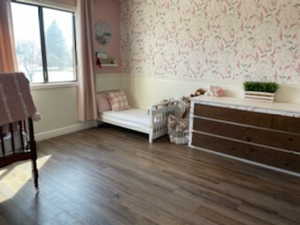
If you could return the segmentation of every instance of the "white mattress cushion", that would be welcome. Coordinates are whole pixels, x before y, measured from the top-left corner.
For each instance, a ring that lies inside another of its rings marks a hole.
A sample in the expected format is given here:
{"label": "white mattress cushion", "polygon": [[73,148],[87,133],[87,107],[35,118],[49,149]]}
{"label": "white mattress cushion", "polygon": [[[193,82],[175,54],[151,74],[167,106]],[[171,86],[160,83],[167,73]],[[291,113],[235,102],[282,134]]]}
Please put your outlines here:
{"label": "white mattress cushion", "polygon": [[109,120],[115,119],[121,121],[137,124],[147,127],[150,127],[151,125],[151,119],[146,110],[138,109],[128,109],[130,110],[116,111],[111,111],[103,112],[102,115],[101,115],[103,119],[111,119]]}

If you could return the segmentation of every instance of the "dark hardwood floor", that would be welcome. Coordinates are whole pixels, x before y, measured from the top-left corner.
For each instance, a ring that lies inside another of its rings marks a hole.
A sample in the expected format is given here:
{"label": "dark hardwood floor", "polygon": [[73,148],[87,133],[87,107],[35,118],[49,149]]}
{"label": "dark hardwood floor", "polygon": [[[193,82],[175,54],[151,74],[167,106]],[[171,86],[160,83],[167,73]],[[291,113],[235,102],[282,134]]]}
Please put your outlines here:
{"label": "dark hardwood floor", "polygon": [[190,149],[186,147],[169,144],[167,139],[162,139],[149,146],[147,142],[147,137],[141,134],[114,127],[106,126],[51,139],[38,144],[39,150],[40,192],[36,194],[31,178],[31,163],[27,162],[13,165],[4,169],[0,170],[0,225],[9,225],[138,225],[253,225],[300,225],[300,178],[295,177],[264,169]]}

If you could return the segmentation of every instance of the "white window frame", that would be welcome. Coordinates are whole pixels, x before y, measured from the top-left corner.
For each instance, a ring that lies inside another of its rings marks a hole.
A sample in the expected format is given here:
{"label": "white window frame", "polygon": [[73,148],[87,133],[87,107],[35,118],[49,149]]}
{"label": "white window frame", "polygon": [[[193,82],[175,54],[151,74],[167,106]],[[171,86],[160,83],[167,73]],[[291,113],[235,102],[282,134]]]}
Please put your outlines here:
{"label": "white window frame", "polygon": [[[38,7],[39,13],[39,24],[41,32],[40,31],[41,42],[41,46],[43,66],[43,78],[44,82],[30,82],[31,89],[54,88],[58,88],[78,86],[78,60],[77,49],[76,34],[76,30],[75,23],[76,25],[75,14],[75,7],[68,6],[63,4],[55,6],[49,3],[51,1],[43,0],[12,0],[13,4],[14,3],[33,6]],[[48,75],[47,60],[46,56],[45,35],[44,31],[43,10],[45,8],[67,12],[73,14],[73,18],[74,40],[75,55],[74,74],[74,80],[70,81],[53,82],[49,82]]]}

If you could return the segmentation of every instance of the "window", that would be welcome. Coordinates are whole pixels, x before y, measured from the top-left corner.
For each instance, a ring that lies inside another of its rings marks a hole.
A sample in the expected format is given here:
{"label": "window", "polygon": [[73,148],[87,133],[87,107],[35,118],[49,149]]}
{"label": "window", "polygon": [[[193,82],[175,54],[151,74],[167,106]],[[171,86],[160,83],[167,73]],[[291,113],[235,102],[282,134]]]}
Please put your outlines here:
{"label": "window", "polygon": [[27,77],[32,83],[43,83],[75,81],[76,79],[76,45],[75,36],[74,13],[25,3],[19,3],[15,1],[12,4],[12,8],[14,32],[16,45],[16,51],[19,68]]}

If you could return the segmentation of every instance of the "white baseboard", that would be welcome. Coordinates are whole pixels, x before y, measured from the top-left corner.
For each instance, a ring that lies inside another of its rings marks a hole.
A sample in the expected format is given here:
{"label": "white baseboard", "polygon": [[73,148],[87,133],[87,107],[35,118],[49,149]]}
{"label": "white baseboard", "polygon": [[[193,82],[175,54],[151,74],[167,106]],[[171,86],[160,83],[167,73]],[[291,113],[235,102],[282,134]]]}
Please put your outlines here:
{"label": "white baseboard", "polygon": [[91,122],[78,123],[65,127],[57,129],[47,131],[38,133],[35,134],[36,141],[40,141],[63,135],[72,133],[83,130],[91,128],[96,126],[97,125],[95,121],[91,121]]}

